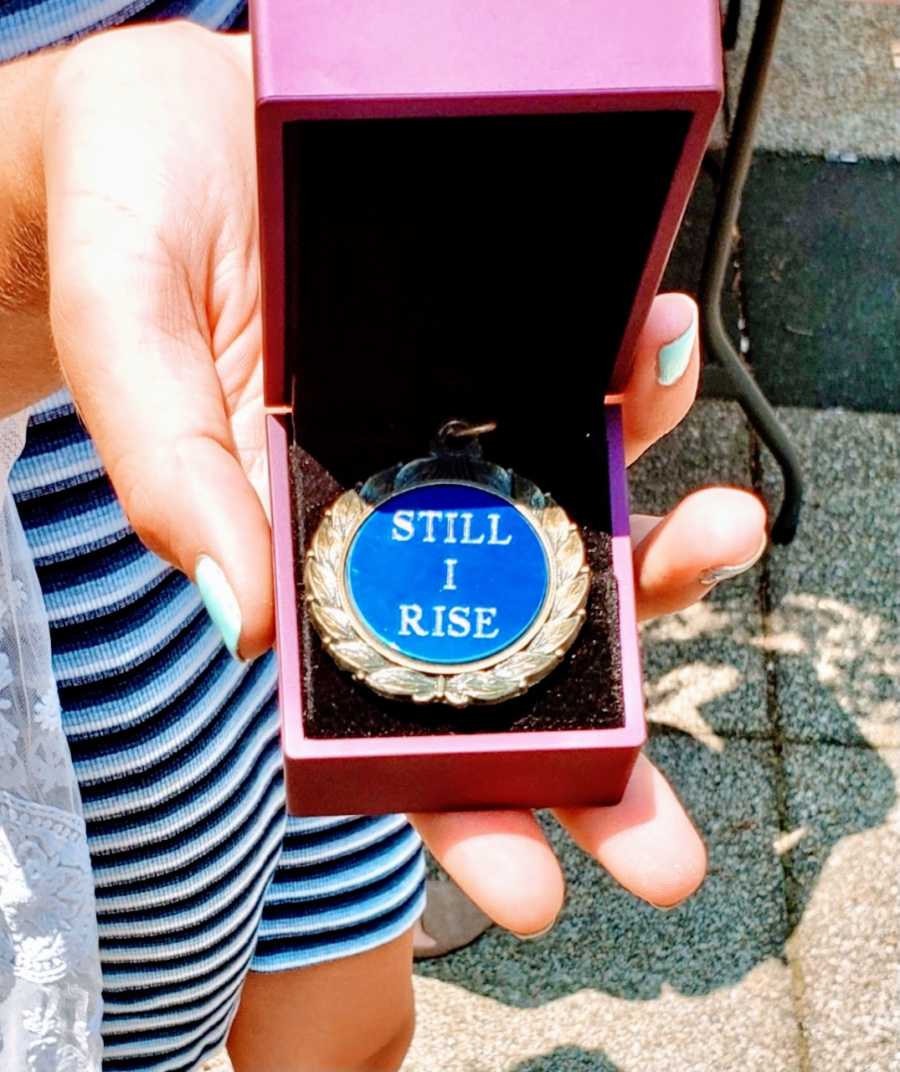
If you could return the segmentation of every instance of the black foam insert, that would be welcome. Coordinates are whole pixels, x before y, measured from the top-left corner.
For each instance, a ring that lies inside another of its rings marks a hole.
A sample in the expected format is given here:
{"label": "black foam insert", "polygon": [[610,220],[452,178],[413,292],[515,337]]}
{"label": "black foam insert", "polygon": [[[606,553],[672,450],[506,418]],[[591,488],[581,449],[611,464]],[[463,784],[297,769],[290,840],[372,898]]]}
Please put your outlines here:
{"label": "black foam insert", "polygon": [[622,723],[616,591],[609,569],[610,537],[608,473],[603,398],[690,121],[688,112],[656,112],[299,122],[285,125],[286,353],[293,377],[295,445],[292,452],[299,559],[323,509],[340,491],[393,464],[423,456],[438,427],[448,418],[497,421],[497,431],[484,441],[486,458],[514,469],[554,496],[582,527],[594,577],[587,624],[561,667],[520,699],[458,713],[443,705],[420,707],[379,698],[333,666],[301,609],[307,732],[316,736],[609,726]]}
{"label": "black foam insert", "polygon": [[495,705],[479,705],[459,711],[445,704],[420,705],[380,697],[338,668],[324,649],[306,611],[302,569],[303,556],[326,508],[345,489],[305,451],[294,444],[291,450],[291,469],[293,478],[298,602],[304,674],[303,684],[305,733],[311,737],[398,736],[484,732],[605,728],[621,725],[623,716],[617,589],[610,568],[610,532],[593,528],[582,531],[592,578],[587,621],[562,664],[523,696]]}

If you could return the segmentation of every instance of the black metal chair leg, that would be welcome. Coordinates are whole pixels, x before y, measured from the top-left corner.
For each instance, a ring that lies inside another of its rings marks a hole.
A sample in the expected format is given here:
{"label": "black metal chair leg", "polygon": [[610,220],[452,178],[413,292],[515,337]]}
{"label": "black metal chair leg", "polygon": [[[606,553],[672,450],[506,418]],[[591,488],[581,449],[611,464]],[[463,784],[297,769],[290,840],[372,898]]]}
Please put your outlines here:
{"label": "black metal chair leg", "polygon": [[795,536],[802,500],[802,476],[797,452],[771,405],[758,386],[749,368],[734,348],[725,330],[721,310],[721,298],[744,186],[751,161],[755,131],[784,0],[760,0],[758,13],[722,174],[722,180],[703,269],[700,296],[704,339],[707,356],[717,361],[729,378],[734,394],[751,423],[780,466],[784,480],[784,498],[770,534],[774,542],[787,545]]}

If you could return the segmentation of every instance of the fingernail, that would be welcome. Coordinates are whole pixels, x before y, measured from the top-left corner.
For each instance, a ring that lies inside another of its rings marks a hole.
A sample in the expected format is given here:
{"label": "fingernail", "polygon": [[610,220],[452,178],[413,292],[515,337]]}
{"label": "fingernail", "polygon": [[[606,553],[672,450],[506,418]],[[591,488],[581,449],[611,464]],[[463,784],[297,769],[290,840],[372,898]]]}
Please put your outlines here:
{"label": "fingernail", "polygon": [[736,565],[727,565],[711,568],[700,574],[699,581],[702,585],[713,586],[721,581],[733,578],[745,572],[754,566],[762,556],[767,546],[767,538],[765,534],[757,551],[751,558],[744,562]]}
{"label": "fingernail", "polygon": [[556,921],[555,919],[540,931],[529,934],[523,934],[513,931],[510,932],[518,939],[522,941],[536,941],[548,935],[555,925]]}
{"label": "fingernail", "polygon": [[202,554],[197,560],[195,571],[195,581],[208,614],[220,633],[226,646],[233,657],[242,661],[238,651],[241,628],[241,614],[239,605],[233,590],[221,568],[212,558]]}
{"label": "fingernail", "polygon": [[675,339],[660,348],[658,355],[658,381],[661,385],[670,386],[674,384],[681,378],[688,366],[694,346],[697,329],[697,312],[696,305],[691,301],[691,321],[687,328]]}
{"label": "fingernail", "polygon": [[672,905],[657,905],[652,902],[648,902],[655,910],[662,912],[670,912],[680,907],[685,901],[680,901]]}

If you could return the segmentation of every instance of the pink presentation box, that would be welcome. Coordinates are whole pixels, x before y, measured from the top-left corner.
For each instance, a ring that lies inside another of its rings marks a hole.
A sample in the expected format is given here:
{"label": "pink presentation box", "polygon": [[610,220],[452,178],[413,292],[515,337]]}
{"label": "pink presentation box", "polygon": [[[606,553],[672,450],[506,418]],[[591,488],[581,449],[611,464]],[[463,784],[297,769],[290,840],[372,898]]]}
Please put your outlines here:
{"label": "pink presentation box", "polygon": [[[253,0],[251,12],[256,82],[267,421],[274,547],[281,724],[289,807],[296,814],[357,814],[420,810],[606,804],[619,801],[645,736],[621,413],[615,397],[627,381],[636,340],[673,244],[721,98],[719,0],[344,0]],[[582,529],[593,576],[587,622],[563,664],[521,698],[462,710],[379,698],[334,665],[307,619],[301,562],[319,518],[336,495],[390,465],[423,456],[437,427],[451,417],[496,421],[497,432],[483,440],[485,455],[549,490]]]}

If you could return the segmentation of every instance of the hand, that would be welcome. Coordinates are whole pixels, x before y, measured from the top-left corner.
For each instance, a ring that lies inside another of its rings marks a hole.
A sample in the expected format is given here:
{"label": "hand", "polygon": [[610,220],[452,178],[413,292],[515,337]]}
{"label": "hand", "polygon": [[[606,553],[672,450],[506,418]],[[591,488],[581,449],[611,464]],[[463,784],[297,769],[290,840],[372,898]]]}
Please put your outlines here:
{"label": "hand", "polygon": [[[208,555],[221,567],[240,611],[239,652],[250,658],[270,647],[274,629],[269,528],[264,511],[265,465],[262,412],[254,139],[248,38],[212,34],[187,24],[172,23],[103,33],[74,47],[60,61],[46,110],[43,155],[47,196],[48,251],[53,335],[63,371],[132,525],[144,542],[192,577],[200,555]],[[526,811],[413,816],[432,852],[470,897],[500,924],[520,934],[537,933],[553,922],[562,904],[563,883],[558,864],[532,815]],[[647,759],[640,758],[620,806],[558,810],[557,814],[574,839],[632,892],[657,905],[675,905],[699,886],[705,871],[705,848],[670,787]],[[688,497],[667,518],[634,518],[638,610],[642,618],[688,606],[710,590],[700,577],[720,567],[749,563],[762,547],[765,519],[760,501],[745,491],[712,487]],[[645,326],[623,404],[627,456],[630,463],[681,420],[694,400],[699,364],[696,340],[684,373],[669,387],[656,382],[659,348],[682,334],[696,311],[683,295],[657,298]]]}
{"label": "hand", "polygon": [[103,33],[69,49],[58,64],[45,112],[43,158],[46,190],[51,323],[61,368],[133,528],[148,546],[193,578],[201,554],[217,563],[234,595],[240,621],[230,618],[231,641],[244,657],[253,658],[271,646],[274,628],[269,527],[262,503],[267,499],[261,387],[261,344],[253,102],[249,37],[217,35],[186,23],[169,23]]}
{"label": "hand", "polygon": [[[523,811],[416,814],[410,817],[435,857],[471,899],[499,924],[524,937],[539,934],[553,923],[563,904],[564,882],[558,863],[533,814]],[[685,608],[709,592],[724,569],[726,577],[752,565],[765,547],[765,511],[757,497],[740,489],[711,487],[691,494],[665,518],[634,516],[632,522],[638,616],[643,619]],[[635,895],[659,907],[675,906],[687,897],[702,883],[706,869],[705,847],[668,782],[645,756],[639,757],[622,802],[617,806],[556,809],[554,814],[578,845]],[[683,420],[695,397],[699,371],[695,305],[684,295],[662,295],[655,300],[639,340],[632,375],[623,395],[623,422],[628,464]],[[659,350],[682,335],[694,324],[694,341],[686,367],[675,383],[665,387],[658,382]]]}

